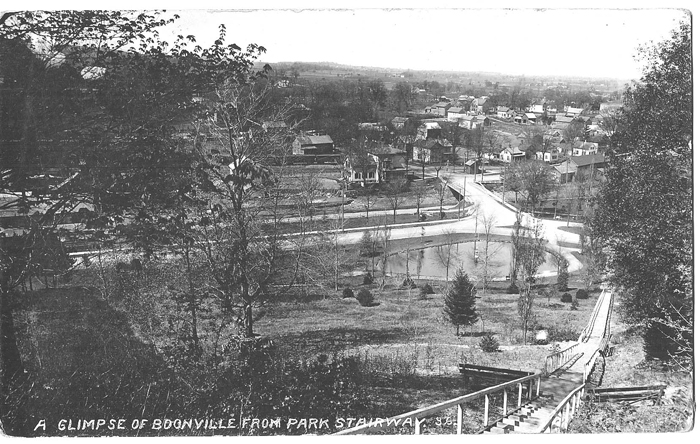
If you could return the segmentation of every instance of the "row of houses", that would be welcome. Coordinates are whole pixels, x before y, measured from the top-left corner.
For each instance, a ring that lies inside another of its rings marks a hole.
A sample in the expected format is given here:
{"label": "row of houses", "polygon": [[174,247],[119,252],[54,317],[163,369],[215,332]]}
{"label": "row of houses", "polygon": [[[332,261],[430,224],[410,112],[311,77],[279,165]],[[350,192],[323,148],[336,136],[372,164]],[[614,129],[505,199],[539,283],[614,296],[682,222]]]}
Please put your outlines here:
{"label": "row of houses", "polygon": [[488,96],[483,96],[476,98],[472,96],[467,96],[463,95],[453,102],[445,97],[442,97],[440,101],[434,104],[426,106],[424,109],[424,114],[432,114],[441,117],[447,117],[451,109],[454,113],[458,109],[465,114],[478,115],[490,112],[490,108],[488,106]]}

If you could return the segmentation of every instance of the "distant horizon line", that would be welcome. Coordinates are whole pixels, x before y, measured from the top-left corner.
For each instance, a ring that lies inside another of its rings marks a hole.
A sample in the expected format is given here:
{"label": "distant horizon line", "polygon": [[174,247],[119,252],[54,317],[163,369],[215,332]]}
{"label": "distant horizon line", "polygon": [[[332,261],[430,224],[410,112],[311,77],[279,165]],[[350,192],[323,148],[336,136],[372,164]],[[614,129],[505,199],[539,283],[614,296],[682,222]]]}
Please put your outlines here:
{"label": "distant horizon line", "polygon": [[513,74],[495,71],[466,71],[460,70],[428,69],[402,68],[365,65],[357,65],[328,61],[306,61],[296,60],[278,61],[274,62],[268,61],[261,60],[254,62],[257,64],[269,64],[267,65],[301,63],[322,65],[323,64],[334,65],[338,67],[357,68],[383,70],[388,70],[402,72],[435,73],[468,74],[496,75],[516,77],[555,78],[584,79],[589,80],[593,79],[606,80],[613,80],[625,83],[641,80],[640,79],[603,76],[598,77],[584,76],[578,76],[570,74],[529,74],[525,73],[517,74]]}

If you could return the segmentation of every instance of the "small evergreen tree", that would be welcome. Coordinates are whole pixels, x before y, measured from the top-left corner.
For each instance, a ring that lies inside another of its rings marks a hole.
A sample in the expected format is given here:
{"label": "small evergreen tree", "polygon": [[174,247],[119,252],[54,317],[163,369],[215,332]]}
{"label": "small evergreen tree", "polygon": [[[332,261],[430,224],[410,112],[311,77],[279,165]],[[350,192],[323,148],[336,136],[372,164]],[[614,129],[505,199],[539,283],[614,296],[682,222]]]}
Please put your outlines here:
{"label": "small evergreen tree", "polygon": [[568,266],[568,261],[562,258],[561,261],[562,261],[557,278],[557,289],[560,291],[568,291],[568,281],[569,277]]}
{"label": "small evergreen tree", "polygon": [[448,320],[457,327],[457,334],[459,337],[459,327],[462,325],[469,326],[475,323],[479,317],[476,310],[476,288],[462,268],[460,268],[456,273],[451,283],[449,291],[445,298],[444,312]]}
{"label": "small evergreen tree", "polygon": [[481,350],[487,353],[491,353],[498,352],[500,345],[498,341],[493,333],[489,333],[481,339],[479,343]]}
{"label": "small evergreen tree", "polygon": [[369,231],[365,231],[359,241],[360,256],[365,257],[371,256],[371,241],[372,243],[371,234]]}

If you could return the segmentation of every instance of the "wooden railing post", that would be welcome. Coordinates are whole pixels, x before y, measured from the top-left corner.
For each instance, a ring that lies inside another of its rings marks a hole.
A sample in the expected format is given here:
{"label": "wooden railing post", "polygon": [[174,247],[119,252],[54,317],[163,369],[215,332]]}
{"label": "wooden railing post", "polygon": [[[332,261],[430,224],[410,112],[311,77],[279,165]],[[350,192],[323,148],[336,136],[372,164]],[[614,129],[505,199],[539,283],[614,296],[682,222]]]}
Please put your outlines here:
{"label": "wooden railing post", "polygon": [[414,418],[415,421],[414,426],[414,434],[416,435],[420,435],[421,431],[421,423],[420,418]]}
{"label": "wooden railing post", "polygon": [[461,404],[457,404],[457,430],[456,432],[458,435],[462,434],[463,418],[463,409]]}
{"label": "wooden railing post", "polygon": [[484,427],[488,426],[488,422],[489,402],[489,397],[487,393],[485,396],[485,402],[484,421]]}
{"label": "wooden railing post", "polygon": [[536,396],[539,397],[540,393],[540,386],[541,378],[538,377],[537,379]]}
{"label": "wooden railing post", "polygon": [[504,388],[503,393],[503,416],[506,416],[507,414],[507,389]]}
{"label": "wooden railing post", "polygon": [[523,389],[522,383],[519,383],[518,386],[518,407],[521,407],[522,405],[522,387]]}

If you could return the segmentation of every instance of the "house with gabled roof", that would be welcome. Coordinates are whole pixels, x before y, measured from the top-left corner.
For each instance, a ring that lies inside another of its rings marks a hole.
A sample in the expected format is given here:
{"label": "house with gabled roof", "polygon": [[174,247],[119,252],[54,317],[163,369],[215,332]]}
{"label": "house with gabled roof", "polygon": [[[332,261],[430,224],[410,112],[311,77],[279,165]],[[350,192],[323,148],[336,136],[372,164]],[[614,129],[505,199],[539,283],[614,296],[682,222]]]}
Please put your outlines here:
{"label": "house with gabled roof", "polygon": [[438,122],[424,122],[417,128],[417,132],[416,139],[436,139],[440,137],[442,129]]}
{"label": "house with gabled roof", "polygon": [[394,128],[398,129],[403,128],[405,124],[409,119],[410,118],[397,116],[392,119],[391,122],[394,127]]}
{"label": "house with gabled roof", "polygon": [[292,153],[295,155],[309,155],[334,154],[334,143],[332,139],[329,135],[306,134],[302,134],[295,139],[292,143]]}
{"label": "house with gabled roof", "polygon": [[343,165],[344,169],[343,176],[346,181],[351,184],[355,183],[359,183],[363,185],[379,183],[380,179],[379,164],[379,159],[370,153],[363,154],[352,154],[346,157]]}
{"label": "house with gabled roof", "polygon": [[473,112],[478,114],[479,113],[483,113],[487,111],[489,111],[484,109],[484,107],[489,98],[488,96],[482,96],[474,99],[471,104],[470,109]]}
{"label": "house with gabled roof", "polygon": [[588,175],[592,173],[593,177],[597,176],[595,171],[606,168],[607,162],[605,156],[601,154],[597,154],[593,155],[571,156],[569,161],[576,166],[576,174],[584,174]]}
{"label": "house with gabled roof", "polygon": [[527,112],[526,114],[525,112],[525,117],[526,117],[529,123],[536,123],[537,119],[537,115],[536,114],[531,112]]}
{"label": "house with gabled roof", "polygon": [[447,111],[447,117],[448,121],[457,121],[463,118],[466,118],[467,114],[463,107],[458,107],[452,106],[454,107],[450,107]]}
{"label": "house with gabled roof", "polygon": [[447,117],[447,110],[453,105],[449,102],[438,102],[434,107],[435,111],[437,111],[434,113],[442,117]]}
{"label": "house with gabled roof", "polygon": [[431,140],[417,140],[413,146],[413,160],[417,162],[423,162],[427,164],[444,162],[452,157],[452,144],[444,140],[429,139]]}
{"label": "house with gabled roof", "polygon": [[528,112],[533,113],[540,114],[544,113],[544,105],[540,103],[536,104],[532,104],[528,109]]}
{"label": "house with gabled roof", "polygon": [[538,151],[536,153],[536,158],[547,163],[551,163],[558,162],[560,157],[560,154],[557,148],[553,148],[544,152]]}
{"label": "house with gabled roof", "polygon": [[567,183],[573,181],[576,173],[576,166],[569,162],[564,162],[556,165],[552,165],[552,169],[553,175],[555,179],[559,183]]}
{"label": "house with gabled roof", "polygon": [[593,142],[575,141],[572,146],[573,152],[573,156],[593,155],[598,153],[598,143]]}
{"label": "house with gabled roof", "polygon": [[566,107],[565,112],[567,117],[576,117],[582,113],[583,112],[583,108],[568,107]]}
{"label": "house with gabled roof", "polygon": [[506,119],[510,120],[514,115],[514,111],[512,108],[505,106],[498,106],[496,110],[497,115],[499,118]]}
{"label": "house with gabled roof", "polygon": [[502,150],[499,154],[499,159],[504,162],[509,163],[520,161],[525,159],[525,152],[521,151],[518,147],[507,147]]}

